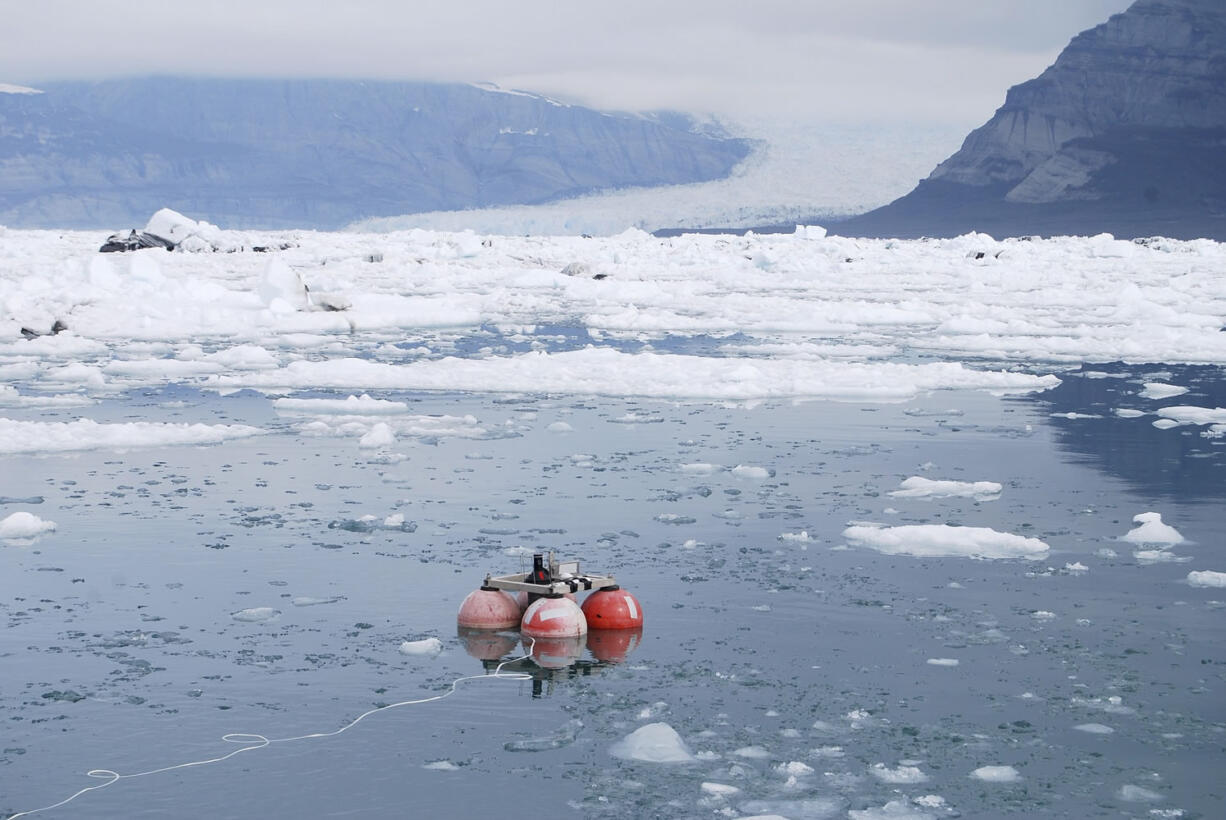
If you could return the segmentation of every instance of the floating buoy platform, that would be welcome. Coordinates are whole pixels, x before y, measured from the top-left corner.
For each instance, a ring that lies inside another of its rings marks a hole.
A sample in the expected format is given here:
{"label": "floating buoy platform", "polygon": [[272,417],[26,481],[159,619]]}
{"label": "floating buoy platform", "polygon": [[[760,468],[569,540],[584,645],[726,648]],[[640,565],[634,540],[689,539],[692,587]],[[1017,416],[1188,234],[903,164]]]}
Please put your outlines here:
{"label": "floating buoy platform", "polygon": [[[580,638],[591,630],[614,631],[637,631],[632,641],[626,640],[626,646],[636,645],[644,622],[642,606],[634,596],[620,587],[612,575],[581,573],[578,560],[561,562],[551,553],[533,555],[533,566],[531,572],[496,576],[487,574],[481,587],[468,595],[460,607],[457,622],[462,630],[501,630],[519,628],[525,636],[540,640],[563,641]],[[574,597],[581,592],[590,593],[580,608]]]}

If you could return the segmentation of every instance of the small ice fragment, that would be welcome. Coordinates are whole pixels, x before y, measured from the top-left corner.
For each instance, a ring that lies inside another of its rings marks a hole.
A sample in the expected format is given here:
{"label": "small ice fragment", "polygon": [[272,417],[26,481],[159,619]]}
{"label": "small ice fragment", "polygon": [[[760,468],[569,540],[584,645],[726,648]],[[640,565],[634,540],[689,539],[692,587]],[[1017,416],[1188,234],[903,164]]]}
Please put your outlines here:
{"label": "small ice fragment", "polygon": [[550,432],[559,433],[572,432],[573,428],[569,423],[562,421],[557,421],[548,425],[546,429]]}
{"label": "small ice fragment", "polygon": [[684,763],[694,761],[695,757],[677,732],[668,723],[658,722],[642,726],[613,745],[610,749],[610,754],[623,759],[654,763]]}
{"label": "small ice fragment", "polygon": [[20,539],[33,538],[47,532],[54,531],[57,526],[54,522],[48,521],[26,511],[19,511],[11,514],[0,521],[0,538],[9,539]]}
{"label": "small ice fragment", "polygon": [[399,647],[399,651],[402,655],[423,657],[436,655],[442,651],[442,643],[437,637],[432,637],[421,640],[402,642]]}
{"label": "small ice fragment", "polygon": [[1066,563],[1064,569],[1070,573],[1083,573],[1088,571],[1088,567],[1078,562],[1073,563]]}
{"label": "small ice fragment", "polygon": [[955,667],[959,665],[959,660],[952,658],[930,658],[925,662],[929,665],[947,667]]}
{"label": "small ice fragment", "polygon": [[373,425],[369,431],[359,439],[359,447],[366,449],[373,449],[383,447],[388,447],[396,443],[396,438],[390,426],[384,422],[380,422]]}
{"label": "small ice fragment", "polygon": [[448,760],[437,760],[422,765],[423,769],[439,771],[456,771],[461,767]]}
{"label": "small ice fragment", "polygon": [[777,766],[775,770],[784,775],[800,777],[814,773],[814,769],[803,762],[797,761],[791,761]]}
{"label": "small ice fragment", "polygon": [[990,765],[978,768],[971,773],[971,777],[987,782],[1010,783],[1019,781],[1022,777],[1014,767],[1006,765]]}
{"label": "small ice fragment", "polygon": [[785,532],[779,535],[779,540],[791,542],[808,542],[812,540],[807,531],[802,531],[798,533]]}
{"label": "small ice fragment", "polygon": [[904,800],[893,800],[878,808],[870,808],[862,810],[848,810],[848,817],[852,820],[936,820],[937,815],[908,805]]}
{"label": "small ice fragment", "polygon": [[883,782],[893,784],[912,784],[926,782],[929,778],[916,766],[901,765],[892,769],[881,763],[875,763],[870,768],[870,773]]}
{"label": "small ice fragment", "polygon": [[1053,620],[1057,617],[1055,613],[1043,610],[1036,610],[1031,613],[1032,618],[1039,621],[1046,621]]}
{"label": "small ice fragment", "polygon": [[1120,539],[1137,544],[1158,544],[1171,545],[1183,543],[1185,538],[1174,528],[1162,522],[1162,514],[1154,512],[1146,512],[1134,516],[1133,520],[1137,525]]}
{"label": "small ice fragment", "polygon": [[1142,787],[1131,784],[1125,784],[1116,792],[1119,799],[1129,802],[1154,802],[1162,800],[1163,796],[1158,793]]}
{"label": "small ice fragment", "polygon": [[741,464],[731,469],[731,473],[736,477],[740,478],[758,480],[769,478],[771,474],[767,468]]}
{"label": "small ice fragment", "polygon": [[1212,571],[1193,571],[1188,573],[1187,578],[1189,585],[1197,587],[1222,588],[1226,588],[1226,572]]}
{"label": "small ice fragment", "polygon": [[340,597],[320,598],[308,596],[296,596],[290,602],[295,606],[302,607],[329,604],[338,602]]}
{"label": "small ice fragment", "polygon": [[1145,382],[1143,390],[1138,394],[1142,397],[1150,399],[1165,399],[1184,394],[1189,392],[1188,388],[1159,382]]}
{"label": "small ice fragment", "polygon": [[771,757],[771,753],[761,746],[754,745],[738,748],[731,754],[748,759],[766,759]]}
{"label": "small ice fragment", "polygon": [[1168,418],[1161,418],[1152,422],[1152,424],[1155,428],[1162,429],[1170,429],[1179,426],[1179,422]]}
{"label": "small ice fragment", "polygon": [[1097,723],[1087,723],[1074,726],[1073,729],[1091,734],[1097,734],[1102,735],[1111,734],[1115,731],[1112,727]]}
{"label": "small ice fragment", "polygon": [[890,492],[889,496],[905,498],[948,498],[963,497],[987,500],[1000,495],[1003,489],[1000,483],[988,481],[965,482],[950,480],[932,480],[917,476],[913,476],[904,480],[900,485],[901,489]]}
{"label": "small ice fragment", "polygon": [[275,618],[281,614],[280,611],[271,607],[257,607],[245,609],[232,613],[231,617],[236,621],[252,623],[266,622]]}
{"label": "small ice fragment", "polygon": [[700,786],[701,790],[708,794],[720,797],[727,797],[738,793],[742,790],[735,786],[711,782],[703,782]]}
{"label": "small ice fragment", "polygon": [[1128,408],[1116,408],[1114,411],[1115,415],[1121,418],[1137,418],[1145,415],[1144,411]]}
{"label": "small ice fragment", "polygon": [[573,743],[583,725],[582,721],[573,718],[556,731],[544,736],[511,741],[504,744],[505,750],[513,752],[533,752],[560,749]]}

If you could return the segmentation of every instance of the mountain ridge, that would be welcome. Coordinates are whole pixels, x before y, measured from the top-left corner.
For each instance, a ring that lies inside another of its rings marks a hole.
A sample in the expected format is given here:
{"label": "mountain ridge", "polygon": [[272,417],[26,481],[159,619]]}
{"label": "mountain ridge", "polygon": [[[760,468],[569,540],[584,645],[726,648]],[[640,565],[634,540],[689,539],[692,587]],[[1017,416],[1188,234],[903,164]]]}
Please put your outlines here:
{"label": "mountain ridge", "polygon": [[107,227],[141,223],[163,205],[230,227],[295,227],[335,229],[363,218],[426,211],[548,201],[600,189],[699,181],[725,177],[750,151],[746,141],[696,131],[697,124],[679,114],[640,115],[596,111],[531,94],[469,85],[338,80],[227,80],[203,78],[149,77],[93,83],[64,82],[42,85],[42,94],[0,94],[0,223],[18,227]]}
{"label": "mountain ridge", "polygon": [[1164,235],[1226,239],[1226,110],[1226,5],[1216,0],[1137,0],[1129,9],[1074,37],[1049,68],[1033,79],[1008,89],[1004,103],[987,123],[971,132],[958,150],[907,195],[886,206],[840,224],[833,229],[846,234],[909,236],[958,234],[973,230],[1005,235],[1108,232],[1121,236]]}

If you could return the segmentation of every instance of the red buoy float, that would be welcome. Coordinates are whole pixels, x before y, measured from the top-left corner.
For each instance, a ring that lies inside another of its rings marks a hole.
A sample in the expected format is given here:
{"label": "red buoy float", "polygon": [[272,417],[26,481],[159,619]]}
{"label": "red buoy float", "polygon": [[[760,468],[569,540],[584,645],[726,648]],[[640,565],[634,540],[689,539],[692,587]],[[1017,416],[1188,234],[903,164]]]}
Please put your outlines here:
{"label": "red buoy float", "polygon": [[459,610],[457,621],[459,627],[469,629],[492,630],[510,629],[519,625],[521,612],[518,605],[509,595],[493,587],[483,586],[467,595]]}
{"label": "red buoy float", "polygon": [[523,635],[535,638],[567,638],[585,635],[589,627],[583,612],[575,602],[559,594],[554,594],[540,598],[531,604],[523,615],[521,630]]}
{"label": "red buoy float", "polygon": [[582,608],[589,627],[594,630],[615,629],[613,630],[641,629],[644,621],[642,608],[635,596],[615,585],[594,591],[585,601]]}

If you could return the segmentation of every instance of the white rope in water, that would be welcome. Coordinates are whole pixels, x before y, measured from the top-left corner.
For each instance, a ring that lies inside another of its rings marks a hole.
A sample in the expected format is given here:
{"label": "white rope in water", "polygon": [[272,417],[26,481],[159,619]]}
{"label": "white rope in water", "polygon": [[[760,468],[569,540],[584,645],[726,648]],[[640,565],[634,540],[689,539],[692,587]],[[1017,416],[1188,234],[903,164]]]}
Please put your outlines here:
{"label": "white rope in water", "polygon": [[314,733],[291,737],[271,739],[259,734],[239,733],[228,733],[221,738],[223,742],[245,745],[226,754],[211,758],[177,764],[129,774],[121,774],[109,769],[92,769],[85,773],[87,777],[107,780],[101,784],[85,787],[68,797],[56,803],[10,815],[4,820],[13,820],[58,808],[75,800],[86,793],[106,788],[121,780],[139,778],[177,770],[219,763],[243,753],[260,749],[277,744],[337,736],[350,729],[371,715],[406,706],[423,704],[444,699],[455,693],[459,685],[468,681],[502,679],[523,681],[533,679],[530,674],[518,672],[503,673],[503,667],[511,663],[529,658],[536,641],[531,638],[527,654],[501,662],[491,674],[463,676],[452,681],[447,690],[437,695],[411,700],[407,700],[375,708],[361,714],[345,725],[333,731]]}

